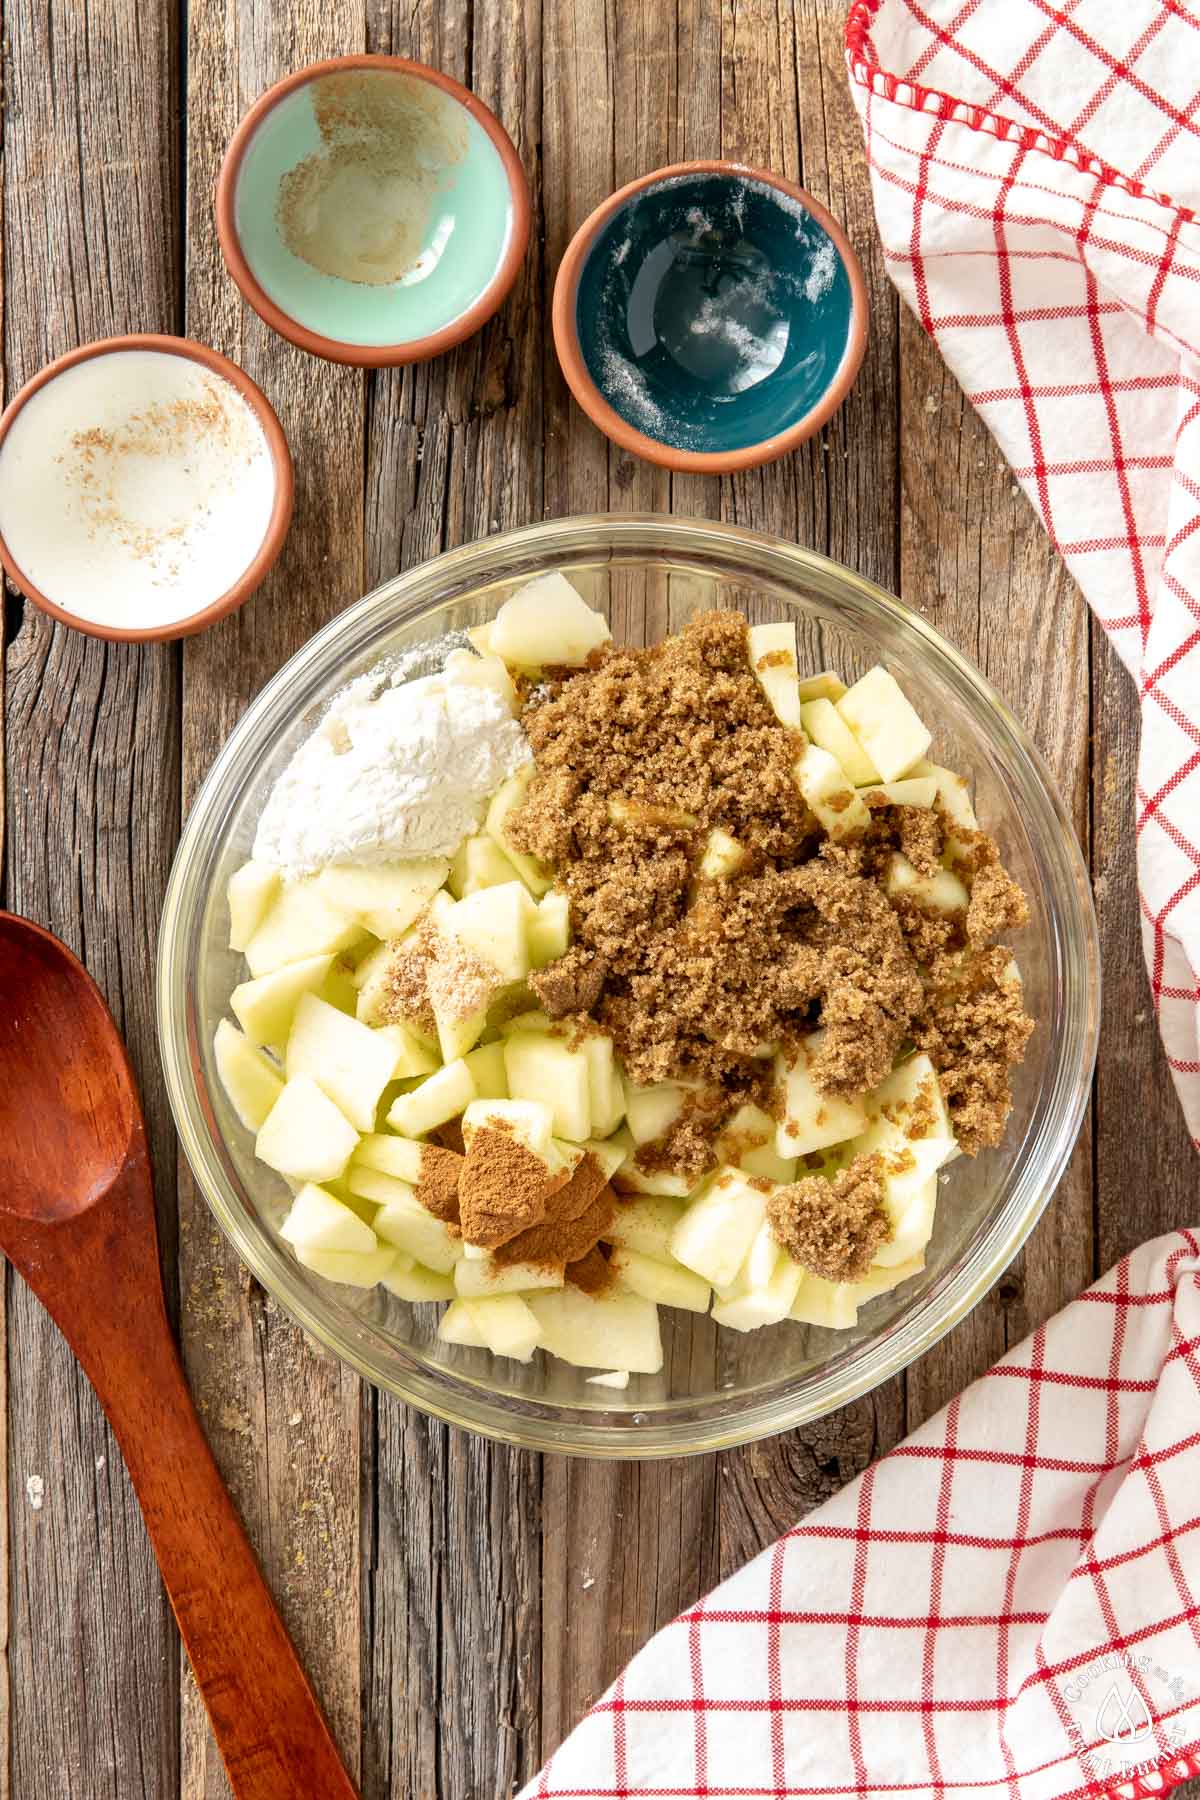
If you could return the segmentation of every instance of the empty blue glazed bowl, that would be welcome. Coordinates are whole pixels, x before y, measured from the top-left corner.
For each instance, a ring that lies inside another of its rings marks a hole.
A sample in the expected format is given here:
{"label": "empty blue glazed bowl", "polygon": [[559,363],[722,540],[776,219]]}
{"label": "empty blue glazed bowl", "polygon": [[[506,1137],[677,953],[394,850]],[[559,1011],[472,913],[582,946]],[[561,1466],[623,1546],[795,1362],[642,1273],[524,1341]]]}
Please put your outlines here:
{"label": "empty blue glazed bowl", "polygon": [[786,453],[818,429],[841,403],[858,372],[866,342],[866,294],[860,267],[842,229],[821,205],[792,183],[770,173],[719,163],[693,163],[659,171],[622,188],[592,214],[572,240],[559,271],[552,322],[559,359],[574,396],[599,427],[624,448],[663,466],[690,471],[727,472],[767,461]]}

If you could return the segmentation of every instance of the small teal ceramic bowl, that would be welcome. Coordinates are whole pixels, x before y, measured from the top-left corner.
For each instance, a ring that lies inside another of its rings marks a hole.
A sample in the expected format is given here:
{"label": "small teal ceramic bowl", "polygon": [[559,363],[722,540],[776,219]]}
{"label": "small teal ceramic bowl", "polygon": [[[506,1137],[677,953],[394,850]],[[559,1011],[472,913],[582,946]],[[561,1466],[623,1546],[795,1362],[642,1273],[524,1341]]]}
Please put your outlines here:
{"label": "small teal ceramic bowl", "polygon": [[217,185],[217,226],[225,262],[246,299],[271,327],[302,349],[331,360],[361,367],[425,361],[464,340],[493,315],[511,288],[528,244],[530,217],[528,185],[513,143],[492,113],[469,91],[439,71],[396,57],[357,55],[312,65],[279,82],[258,100],[232,138]]}
{"label": "small teal ceramic bowl", "polygon": [[819,429],[843,401],[861,364],[867,338],[867,299],[861,268],[842,228],[819,202],[782,176],[729,163],[697,162],[668,167],[626,185],[595,210],[570,243],[557,278],[553,307],[554,341],[567,382],[584,411],[616,443],[655,464],[691,472],[726,473],[764,463],[785,454]]}

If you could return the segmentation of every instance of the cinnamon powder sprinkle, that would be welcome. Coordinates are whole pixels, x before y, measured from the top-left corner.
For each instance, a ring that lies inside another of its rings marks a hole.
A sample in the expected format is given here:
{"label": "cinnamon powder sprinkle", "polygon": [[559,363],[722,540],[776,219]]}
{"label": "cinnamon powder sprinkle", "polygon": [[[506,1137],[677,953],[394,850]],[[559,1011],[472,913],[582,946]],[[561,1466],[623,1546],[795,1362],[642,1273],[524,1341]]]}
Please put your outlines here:
{"label": "cinnamon powder sprinkle", "polygon": [[[898,849],[926,875],[941,867],[948,823],[939,811],[890,805],[873,793],[869,826],[858,838],[832,843],[802,800],[793,771],[804,737],[780,724],[749,664],[747,624],[737,613],[711,612],[694,617],[682,633],[645,650],[606,646],[580,671],[558,670],[525,695],[521,718],[535,757],[533,780],[509,823],[514,847],[551,865],[572,906],[573,948],[530,982],[548,1015],[609,1032],[631,1080],[693,1082],[695,1095],[663,1141],[640,1149],[638,1163],[700,1175],[713,1164],[719,1131],[743,1102],[772,1105],[772,1048],[786,1050],[819,1026],[826,1034],[812,1070],[817,1086],[832,1095],[857,1096],[879,1084],[908,1040],[927,1049],[946,1084],[950,1114],[967,1153],[999,1141],[1010,1104],[1008,1075],[1031,1030],[1016,987],[998,994],[976,957],[993,934],[1025,922],[1025,902],[986,833],[975,834],[955,865],[970,893],[970,908],[948,916],[887,897],[887,864]],[[733,875],[700,880],[698,867],[711,830],[728,832],[747,853]],[[946,957],[979,971],[950,979]]]}
{"label": "cinnamon powder sprinkle", "polygon": [[459,1187],[465,1157],[450,1149],[427,1143],[422,1148],[417,1182],[414,1188],[414,1197],[434,1215],[454,1228],[460,1224]]}
{"label": "cinnamon powder sprinkle", "polygon": [[526,1262],[545,1267],[563,1267],[587,1256],[611,1222],[617,1201],[594,1154],[586,1152],[567,1183],[546,1199],[544,1220],[495,1248],[495,1261],[501,1266],[514,1262]]}
{"label": "cinnamon powder sprinkle", "polygon": [[568,1183],[568,1173],[551,1174],[544,1162],[515,1136],[508,1121],[498,1119],[473,1131],[459,1179],[458,1194],[461,1230],[466,1242],[493,1250],[544,1220],[548,1196]]}

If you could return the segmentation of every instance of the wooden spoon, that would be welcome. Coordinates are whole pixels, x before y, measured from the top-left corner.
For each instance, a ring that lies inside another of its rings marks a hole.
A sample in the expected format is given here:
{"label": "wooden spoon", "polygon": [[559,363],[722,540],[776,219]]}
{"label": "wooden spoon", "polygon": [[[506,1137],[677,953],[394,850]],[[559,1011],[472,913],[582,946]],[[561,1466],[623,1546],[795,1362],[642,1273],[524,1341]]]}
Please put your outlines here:
{"label": "wooden spoon", "polygon": [[95,1388],[126,1460],[177,1621],[235,1793],[242,1800],[354,1800],[355,1795],[202,1433],[166,1315],[159,1266],[153,1192],[140,1105],[128,1057],[103,998],[84,968],[54,936],[27,921],[0,912],[0,1247],[50,1312]]}

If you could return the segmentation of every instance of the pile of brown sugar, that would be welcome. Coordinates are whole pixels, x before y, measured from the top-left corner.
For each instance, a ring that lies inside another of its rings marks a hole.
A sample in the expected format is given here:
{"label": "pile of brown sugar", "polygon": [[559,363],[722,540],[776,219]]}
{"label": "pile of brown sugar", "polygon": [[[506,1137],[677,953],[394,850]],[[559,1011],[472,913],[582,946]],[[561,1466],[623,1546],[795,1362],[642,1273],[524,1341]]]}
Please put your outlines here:
{"label": "pile of brown sugar", "polygon": [[[651,649],[605,648],[581,671],[560,671],[526,697],[521,719],[536,757],[533,779],[510,824],[514,847],[548,861],[571,900],[573,948],[529,983],[551,1016],[609,1032],[629,1075],[638,1084],[672,1079],[694,1084],[687,1107],[664,1138],[638,1153],[644,1167],[667,1166],[697,1177],[713,1164],[719,1129],[745,1100],[771,1105],[773,1051],[822,1026],[825,1035],[812,1077],[830,1095],[856,1096],[878,1084],[908,1041],[927,1050],[938,1069],[956,1136],[968,1154],[999,1141],[1010,1106],[1009,1073],[1031,1030],[1018,983],[997,979],[1010,955],[989,947],[995,933],[1025,923],[1026,904],[986,833],[973,834],[957,870],[970,890],[970,906],[951,917],[889,899],[883,877],[895,851],[929,874],[939,867],[949,823],[940,812],[873,801],[869,828],[854,841],[833,842],[805,806],[792,771],[805,739],[779,723],[749,665],[747,627],[740,614],[711,611]],[[735,837],[747,855],[732,877],[702,881],[698,866],[711,830]]]}
{"label": "pile of brown sugar", "polygon": [[881,1158],[877,1155],[858,1155],[830,1180],[813,1174],[776,1190],[768,1201],[768,1217],[776,1237],[794,1260],[816,1275],[831,1281],[858,1280],[865,1274],[877,1250],[892,1234],[884,1203]]}

